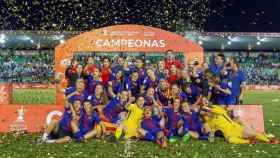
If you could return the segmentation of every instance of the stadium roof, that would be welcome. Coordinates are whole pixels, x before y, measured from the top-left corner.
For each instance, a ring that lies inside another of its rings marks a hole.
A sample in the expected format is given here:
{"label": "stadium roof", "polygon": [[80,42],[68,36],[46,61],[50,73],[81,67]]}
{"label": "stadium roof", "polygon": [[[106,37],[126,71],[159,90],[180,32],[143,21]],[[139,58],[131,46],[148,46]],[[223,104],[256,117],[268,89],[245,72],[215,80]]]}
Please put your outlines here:
{"label": "stadium roof", "polygon": [[204,32],[200,33],[186,32],[185,37],[197,42],[201,45],[202,45],[205,50],[209,51],[214,50],[235,51],[245,50],[260,51],[279,51],[280,49],[280,33],[247,33],[225,32]]}
{"label": "stadium roof", "polygon": [[[201,32],[203,33],[195,32],[185,32],[185,38],[191,39],[193,41],[198,43],[207,51],[215,51],[219,50],[228,51],[245,51],[249,50],[254,51],[280,51],[280,33],[247,33],[225,32]],[[0,48],[5,49],[54,49],[55,46],[64,41],[74,36],[83,33],[78,31],[74,32],[67,32],[45,31],[0,31]]]}

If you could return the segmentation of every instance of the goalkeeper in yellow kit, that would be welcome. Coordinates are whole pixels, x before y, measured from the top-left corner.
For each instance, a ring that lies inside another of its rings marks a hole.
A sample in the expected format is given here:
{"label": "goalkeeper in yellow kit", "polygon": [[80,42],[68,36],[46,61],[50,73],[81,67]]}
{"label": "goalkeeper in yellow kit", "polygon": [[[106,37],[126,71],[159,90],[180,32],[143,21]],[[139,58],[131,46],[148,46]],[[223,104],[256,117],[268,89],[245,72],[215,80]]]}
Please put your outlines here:
{"label": "goalkeeper in yellow kit", "polygon": [[124,119],[118,127],[115,133],[115,137],[118,139],[123,136],[125,137],[123,138],[131,138],[135,137],[136,138],[140,137],[138,130],[140,128],[140,124],[143,116],[143,107],[145,102],[144,97],[140,96],[141,97],[138,97],[135,104],[132,104],[132,103],[135,99],[132,97],[131,96],[129,103],[131,104],[127,104],[126,107],[127,111],[128,111],[126,119]]}
{"label": "goalkeeper in yellow kit", "polygon": [[224,107],[216,105],[209,105],[208,100],[205,98],[202,99],[202,104],[203,104],[202,108],[205,112],[204,113],[204,117],[206,122],[214,133],[218,131],[222,132],[222,133],[224,137],[229,143],[238,144],[243,144],[256,143],[256,140],[257,141],[274,144],[278,144],[278,140],[275,139],[275,137],[268,137],[266,134],[258,133],[253,129],[240,124],[235,121],[229,116],[228,111]]}

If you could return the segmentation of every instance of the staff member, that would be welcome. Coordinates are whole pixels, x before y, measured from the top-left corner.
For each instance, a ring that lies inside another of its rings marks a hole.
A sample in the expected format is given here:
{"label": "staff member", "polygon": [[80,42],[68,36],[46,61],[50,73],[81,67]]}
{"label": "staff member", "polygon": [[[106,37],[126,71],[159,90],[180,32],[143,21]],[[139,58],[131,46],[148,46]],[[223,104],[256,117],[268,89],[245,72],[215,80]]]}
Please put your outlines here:
{"label": "staff member", "polygon": [[229,74],[229,83],[231,90],[230,100],[230,104],[242,104],[243,102],[243,93],[245,77],[243,72],[239,69],[239,65],[236,59],[235,58],[231,58],[230,60],[230,64],[231,70]]}

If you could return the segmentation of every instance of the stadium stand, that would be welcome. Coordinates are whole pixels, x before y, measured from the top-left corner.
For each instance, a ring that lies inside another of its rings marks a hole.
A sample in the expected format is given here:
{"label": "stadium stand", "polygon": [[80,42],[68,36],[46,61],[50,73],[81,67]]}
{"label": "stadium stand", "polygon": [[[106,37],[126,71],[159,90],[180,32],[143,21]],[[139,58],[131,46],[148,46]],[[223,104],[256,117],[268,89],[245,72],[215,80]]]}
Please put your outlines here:
{"label": "stadium stand", "polygon": [[3,51],[3,49],[0,54],[0,82],[26,83],[49,83],[54,75],[53,69],[54,63],[54,59],[53,51],[17,51],[7,50]]}
{"label": "stadium stand", "polygon": [[[54,56],[53,51],[49,50],[29,50],[21,51],[5,50],[1,50],[0,57],[0,82],[27,83],[47,83],[51,82],[54,76],[53,68],[54,64]],[[236,57],[240,65],[241,70],[246,74],[246,85],[278,85],[280,82],[280,53],[258,52],[223,52],[228,60],[231,57]],[[212,58],[215,52],[206,52],[205,57],[206,61],[209,63],[214,60]],[[150,56],[148,60],[152,63],[162,58],[161,56]]]}

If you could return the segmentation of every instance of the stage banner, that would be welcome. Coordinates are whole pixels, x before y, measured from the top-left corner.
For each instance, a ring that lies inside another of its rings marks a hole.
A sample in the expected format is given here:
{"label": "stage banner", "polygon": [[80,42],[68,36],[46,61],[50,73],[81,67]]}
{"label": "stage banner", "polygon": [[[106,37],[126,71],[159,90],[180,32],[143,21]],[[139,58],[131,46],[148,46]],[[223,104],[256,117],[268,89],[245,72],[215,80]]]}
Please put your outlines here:
{"label": "stage banner", "polygon": [[175,33],[148,26],[128,24],[129,25],[118,25],[101,28],[86,32],[71,38],[55,47],[55,71],[56,81],[61,83],[56,85],[45,85],[41,84],[31,85],[14,85],[14,89],[31,88],[56,88],[56,105],[11,105],[12,87],[11,85],[4,84],[0,84],[0,110],[0,132],[16,131],[21,130],[31,132],[40,132],[53,117],[59,116],[63,113],[64,97],[63,90],[67,85],[67,79],[64,75],[66,70],[75,54],[82,53],[88,53],[92,52],[99,53],[107,52],[111,53],[118,52],[137,53],[142,52],[146,54],[160,53],[165,56],[168,49],[175,53],[177,52],[183,54],[183,65],[186,65],[190,62],[199,61],[197,62],[202,63],[204,58],[204,52],[202,47],[198,44]]}
{"label": "stage banner", "polygon": [[239,117],[243,124],[249,127],[251,127],[257,131],[257,132],[261,132],[261,133],[265,132],[264,121],[263,110],[261,105],[234,105],[229,107],[234,110],[234,115]]}
{"label": "stage banner", "polygon": [[0,112],[0,132],[2,133],[13,132],[20,132],[22,131],[34,133],[35,132],[43,132],[47,124],[51,122],[54,119],[59,120],[63,113],[63,106],[47,105],[23,105],[25,106],[19,105],[1,105]]}
{"label": "stage banner", "polygon": [[11,103],[12,91],[12,85],[10,84],[3,84],[5,83],[1,84],[0,82],[0,105],[6,104],[10,104]]}
{"label": "stage banner", "polygon": [[[184,64],[186,65],[190,62],[197,61],[201,64],[203,62],[204,54],[203,48],[198,44],[184,37],[174,33],[157,28],[147,26],[128,24],[123,25],[119,25],[111,26],[93,30],[88,32],[83,33],[74,37],[55,47],[55,68],[56,78],[59,78],[63,81],[65,81],[64,75],[65,71],[74,55],[80,52],[86,53],[93,52],[99,53],[102,52],[126,52],[133,53],[142,52],[148,54],[159,52],[164,55],[167,50],[171,50],[174,52],[182,52],[184,55]],[[58,89],[56,99],[58,105],[63,104],[64,100],[63,95]],[[63,87],[64,83],[62,81],[60,86]]]}

